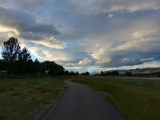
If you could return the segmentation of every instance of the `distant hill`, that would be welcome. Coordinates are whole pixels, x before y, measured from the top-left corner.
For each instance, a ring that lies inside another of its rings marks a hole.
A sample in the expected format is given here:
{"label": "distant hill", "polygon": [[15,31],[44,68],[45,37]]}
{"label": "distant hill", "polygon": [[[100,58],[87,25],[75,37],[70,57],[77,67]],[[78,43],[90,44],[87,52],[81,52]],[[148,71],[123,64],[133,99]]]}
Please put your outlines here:
{"label": "distant hill", "polygon": [[160,68],[135,68],[137,69],[124,70],[117,70],[118,72],[122,74],[128,72],[130,72],[134,74],[135,73],[149,73],[156,72],[160,71]]}

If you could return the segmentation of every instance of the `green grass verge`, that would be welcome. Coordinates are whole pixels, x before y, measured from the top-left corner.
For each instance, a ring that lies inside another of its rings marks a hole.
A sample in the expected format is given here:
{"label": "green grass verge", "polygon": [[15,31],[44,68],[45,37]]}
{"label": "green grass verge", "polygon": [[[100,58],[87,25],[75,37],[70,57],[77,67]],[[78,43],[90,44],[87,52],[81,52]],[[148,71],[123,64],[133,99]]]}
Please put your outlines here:
{"label": "green grass verge", "polygon": [[30,118],[35,114],[42,110],[46,104],[50,104],[57,96],[59,91],[61,91],[65,89],[65,86],[64,79],[67,79],[63,77],[36,77],[10,78],[6,78],[0,77],[0,120],[25,120]]}
{"label": "green grass verge", "polygon": [[107,99],[113,103],[129,120],[160,120],[160,81],[156,80],[142,80],[138,79],[130,78],[110,77],[90,77],[92,76],[87,77],[79,76],[74,79],[75,82],[79,82],[85,84],[86,84],[98,90],[107,92],[108,94],[109,92],[109,96],[107,96]]}

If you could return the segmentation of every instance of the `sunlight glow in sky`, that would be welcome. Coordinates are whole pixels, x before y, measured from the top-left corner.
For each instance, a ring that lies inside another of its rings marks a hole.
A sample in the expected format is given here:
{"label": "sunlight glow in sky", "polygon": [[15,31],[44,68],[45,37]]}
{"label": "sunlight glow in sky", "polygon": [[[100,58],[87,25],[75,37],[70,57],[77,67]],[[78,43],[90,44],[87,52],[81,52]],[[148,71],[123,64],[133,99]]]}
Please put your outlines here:
{"label": "sunlight glow in sky", "polygon": [[0,0],[0,43],[3,47],[3,42],[9,39],[9,37],[13,36],[17,38],[21,47],[27,47],[33,57],[39,59],[40,61],[49,60],[54,61],[59,64],[64,66],[68,70],[83,72],[87,71],[92,72],[96,72],[115,69],[126,69],[152,67],[160,67],[160,4],[159,0],[112,0]]}

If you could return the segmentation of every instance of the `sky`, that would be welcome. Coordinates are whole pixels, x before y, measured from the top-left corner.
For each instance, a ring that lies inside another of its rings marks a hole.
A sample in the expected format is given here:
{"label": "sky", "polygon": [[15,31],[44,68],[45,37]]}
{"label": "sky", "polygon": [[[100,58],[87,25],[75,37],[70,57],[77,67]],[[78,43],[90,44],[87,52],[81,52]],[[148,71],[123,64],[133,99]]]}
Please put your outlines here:
{"label": "sky", "polygon": [[66,70],[83,72],[88,71],[92,73],[109,70],[142,68],[151,67],[160,67],[160,0],[0,0],[0,45],[3,46],[3,42],[8,40],[11,37],[17,37],[21,47],[27,47],[33,58],[36,58],[40,61],[50,60],[62,65]]}

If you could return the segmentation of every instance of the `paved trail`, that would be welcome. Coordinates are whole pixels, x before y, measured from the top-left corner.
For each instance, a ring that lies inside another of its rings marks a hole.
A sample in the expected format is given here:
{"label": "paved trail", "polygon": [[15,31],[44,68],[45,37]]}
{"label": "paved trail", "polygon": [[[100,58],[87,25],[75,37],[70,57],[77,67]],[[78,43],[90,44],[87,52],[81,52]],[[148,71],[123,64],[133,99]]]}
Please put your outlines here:
{"label": "paved trail", "polygon": [[96,91],[89,87],[88,86],[77,83],[74,83],[68,80],[67,79],[66,83],[69,87],[62,97],[57,103],[53,109],[45,116],[43,120],[125,120],[125,118],[108,102]]}

